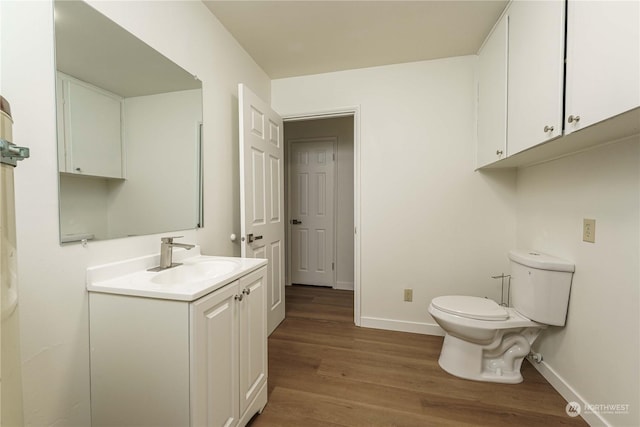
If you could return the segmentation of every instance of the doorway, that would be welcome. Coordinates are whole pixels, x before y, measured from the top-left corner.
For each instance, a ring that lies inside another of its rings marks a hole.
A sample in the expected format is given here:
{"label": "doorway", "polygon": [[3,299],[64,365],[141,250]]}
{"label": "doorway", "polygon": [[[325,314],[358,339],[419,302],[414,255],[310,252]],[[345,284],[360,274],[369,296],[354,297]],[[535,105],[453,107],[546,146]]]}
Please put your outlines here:
{"label": "doorway", "polygon": [[285,165],[285,204],[287,223],[285,240],[287,249],[287,285],[300,284],[330,287],[336,289],[354,290],[355,259],[354,236],[354,114],[335,117],[311,117],[284,121]]}

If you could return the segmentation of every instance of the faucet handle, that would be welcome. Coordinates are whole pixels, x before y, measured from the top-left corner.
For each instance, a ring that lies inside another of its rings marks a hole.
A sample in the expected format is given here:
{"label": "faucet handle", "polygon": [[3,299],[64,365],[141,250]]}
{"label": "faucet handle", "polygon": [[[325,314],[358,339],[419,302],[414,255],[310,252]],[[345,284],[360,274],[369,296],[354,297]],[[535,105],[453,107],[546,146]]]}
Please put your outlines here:
{"label": "faucet handle", "polygon": [[169,236],[165,237],[161,237],[161,242],[164,243],[173,243],[173,239],[183,238],[185,236]]}

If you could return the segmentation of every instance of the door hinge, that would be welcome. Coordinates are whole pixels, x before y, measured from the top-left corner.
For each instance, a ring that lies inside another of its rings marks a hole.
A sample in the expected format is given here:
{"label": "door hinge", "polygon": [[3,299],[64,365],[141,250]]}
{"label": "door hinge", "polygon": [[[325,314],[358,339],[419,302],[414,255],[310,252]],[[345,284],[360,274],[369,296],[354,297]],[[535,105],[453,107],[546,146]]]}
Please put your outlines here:
{"label": "door hinge", "polygon": [[332,262],[332,271],[336,270],[335,269],[335,264],[336,263]]}
{"label": "door hinge", "polygon": [[335,161],[335,153],[332,153],[332,160]]}

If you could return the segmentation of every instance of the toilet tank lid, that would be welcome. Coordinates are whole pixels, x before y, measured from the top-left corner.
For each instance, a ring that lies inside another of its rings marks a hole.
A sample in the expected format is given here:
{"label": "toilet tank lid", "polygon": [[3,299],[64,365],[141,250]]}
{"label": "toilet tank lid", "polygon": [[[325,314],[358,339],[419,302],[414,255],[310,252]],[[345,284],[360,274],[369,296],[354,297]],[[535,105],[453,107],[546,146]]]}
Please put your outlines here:
{"label": "toilet tank lid", "polygon": [[544,270],[564,272],[575,272],[575,265],[569,261],[535,251],[529,250],[522,250],[518,249],[509,251],[509,256],[510,260],[522,265],[533,268]]}
{"label": "toilet tank lid", "polygon": [[485,298],[473,296],[450,295],[437,297],[432,300],[432,305],[439,310],[452,314],[468,318],[482,320],[506,320],[509,316],[505,308],[497,304],[495,301]]}

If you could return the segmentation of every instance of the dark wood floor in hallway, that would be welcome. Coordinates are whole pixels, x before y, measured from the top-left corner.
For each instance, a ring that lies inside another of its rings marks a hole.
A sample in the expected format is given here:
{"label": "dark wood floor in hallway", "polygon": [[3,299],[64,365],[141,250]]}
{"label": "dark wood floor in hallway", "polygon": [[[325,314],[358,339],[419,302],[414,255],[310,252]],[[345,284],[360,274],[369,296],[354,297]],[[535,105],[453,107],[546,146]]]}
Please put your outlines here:
{"label": "dark wood floor in hallway", "polygon": [[437,362],[443,337],[360,328],[353,325],[353,292],[302,286],[293,286],[286,289],[286,319],[269,338],[269,402],[262,414],[253,419],[250,427],[287,426],[539,426],[587,426],[581,418],[571,418],[565,412],[565,401],[527,361],[523,366],[524,383],[516,385],[485,383],[459,379],[443,372]]}

